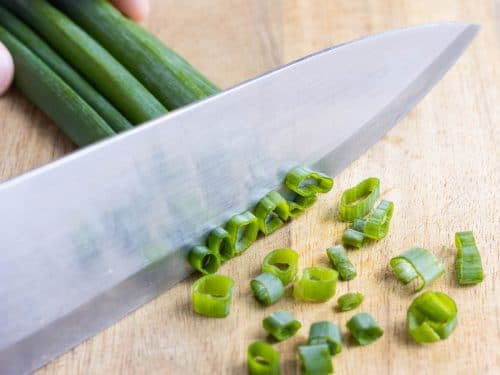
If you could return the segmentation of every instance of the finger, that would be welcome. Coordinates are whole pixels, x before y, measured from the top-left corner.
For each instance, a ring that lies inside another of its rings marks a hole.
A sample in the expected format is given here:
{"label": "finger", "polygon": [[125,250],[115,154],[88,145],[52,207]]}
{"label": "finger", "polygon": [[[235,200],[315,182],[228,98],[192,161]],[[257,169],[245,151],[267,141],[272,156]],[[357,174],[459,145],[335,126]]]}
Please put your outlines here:
{"label": "finger", "polygon": [[145,19],[149,13],[149,0],[112,0],[111,2],[121,11],[126,15],[135,21],[140,21]]}
{"label": "finger", "polygon": [[12,82],[14,74],[14,65],[12,57],[10,53],[4,45],[0,41],[0,95],[2,95],[9,87]]}

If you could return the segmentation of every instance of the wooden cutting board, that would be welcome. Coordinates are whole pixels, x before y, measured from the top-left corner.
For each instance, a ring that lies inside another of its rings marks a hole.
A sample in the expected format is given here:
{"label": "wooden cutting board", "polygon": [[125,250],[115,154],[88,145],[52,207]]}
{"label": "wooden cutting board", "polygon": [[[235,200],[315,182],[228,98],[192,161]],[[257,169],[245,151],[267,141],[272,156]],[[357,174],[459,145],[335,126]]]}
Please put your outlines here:
{"label": "wooden cutting board", "polygon": [[[453,20],[473,21],[482,24],[481,33],[457,64],[423,101],[377,144],[336,178],[334,189],[309,212],[270,237],[260,240],[242,256],[223,266],[220,272],[236,279],[236,289],[230,317],[221,320],[201,318],[190,310],[190,286],[194,279],[187,280],[40,370],[37,374],[219,374],[246,373],[246,345],[266,337],[260,325],[263,317],[278,309],[290,310],[304,325],[294,338],[278,345],[284,374],[297,372],[296,347],[306,340],[309,325],[318,320],[331,320],[345,329],[345,322],[354,314],[334,312],[335,300],[322,304],[295,303],[289,296],[270,308],[260,307],[250,295],[249,280],[259,272],[260,261],[267,252],[277,247],[292,247],[301,253],[300,266],[327,265],[325,249],[338,241],[345,226],[338,221],[337,211],[340,192],[368,176],[379,176],[382,183],[382,196],[395,202],[396,208],[389,237],[378,243],[349,253],[360,275],[352,281],[338,283],[337,296],[349,291],[361,291],[366,300],[358,310],[371,313],[385,329],[384,337],[368,347],[356,347],[347,342],[341,354],[332,359],[338,374],[500,374],[500,306],[498,232],[500,225],[499,187],[500,153],[500,41],[499,4],[492,1],[448,0],[395,1],[391,0],[280,1],[276,0],[157,1],[152,3],[152,14],[145,26],[183,55],[220,86],[227,87],[319,49],[368,34],[408,25]],[[444,261],[448,272],[431,289],[449,293],[456,300],[459,310],[459,326],[447,341],[427,346],[418,346],[409,339],[405,329],[406,310],[415,295],[398,283],[388,269],[389,258],[413,246],[427,247]],[[71,143],[38,111],[13,90],[0,100],[0,179],[6,179],[51,161],[73,150]],[[486,276],[483,283],[474,287],[458,288],[454,278],[454,232],[473,229],[482,255]]]}

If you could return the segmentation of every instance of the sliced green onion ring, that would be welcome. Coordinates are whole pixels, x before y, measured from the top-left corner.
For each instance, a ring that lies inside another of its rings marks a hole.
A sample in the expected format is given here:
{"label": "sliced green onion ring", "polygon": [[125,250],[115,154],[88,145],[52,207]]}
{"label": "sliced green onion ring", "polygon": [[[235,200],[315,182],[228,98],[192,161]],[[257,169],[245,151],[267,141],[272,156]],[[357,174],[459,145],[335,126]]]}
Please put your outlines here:
{"label": "sliced green onion ring", "polygon": [[300,300],[314,302],[325,302],[335,295],[336,289],[336,285],[338,278],[338,272],[332,269],[323,267],[311,267],[303,269],[303,275],[294,285],[293,295],[295,299]]}
{"label": "sliced green onion ring", "polygon": [[298,271],[298,264],[299,254],[294,250],[286,248],[282,248],[280,249],[275,249],[266,255],[263,261],[262,268],[262,272],[268,272],[277,276],[285,286],[295,279]]}
{"label": "sliced green onion ring", "polygon": [[358,313],[351,318],[347,323],[347,327],[351,334],[357,342],[361,345],[367,345],[375,341],[382,336],[384,332],[370,314],[366,313]]}
{"label": "sliced green onion ring", "polygon": [[325,193],[330,191],[333,186],[333,179],[326,175],[312,170],[306,167],[294,167],[287,175],[285,179],[285,185],[292,191],[301,196],[306,197],[314,196],[317,193]]}
{"label": "sliced green onion ring", "polygon": [[188,260],[192,267],[197,270],[204,274],[211,274],[215,273],[220,268],[221,260],[218,254],[213,252],[204,246],[196,246],[191,249],[188,255]]}
{"label": "sliced green onion ring", "polygon": [[229,235],[230,244],[234,251],[235,255],[239,255],[249,248],[254,243],[257,238],[259,227],[257,218],[250,212],[246,210],[246,212],[233,216],[227,223],[225,228]]}
{"label": "sliced green onion ring", "polygon": [[340,217],[341,217],[343,221],[347,221],[351,222],[358,218],[362,218],[370,212],[379,196],[380,192],[380,182],[378,178],[370,177],[360,182],[360,183],[353,187],[344,191],[341,197],[339,208]]}
{"label": "sliced green onion ring", "polygon": [[339,274],[339,278],[342,280],[351,280],[357,275],[356,270],[354,266],[349,259],[346,252],[345,248],[341,245],[337,245],[326,250],[326,251],[331,264],[333,268],[337,270]]}
{"label": "sliced green onion ring", "polygon": [[333,355],[340,353],[342,349],[342,340],[341,333],[339,327],[331,322],[327,321],[314,322],[310,327],[308,342],[308,345],[327,344],[329,348],[330,354]]}
{"label": "sliced green onion ring", "polygon": [[443,264],[431,253],[427,250],[422,248],[411,248],[400,255],[391,259],[390,262],[390,266],[398,279],[405,284],[406,284],[418,278],[420,284],[416,286],[416,291],[420,291],[427,285],[429,285],[442,275],[444,272]]}
{"label": "sliced green onion ring", "polygon": [[282,341],[291,337],[301,328],[301,323],[297,320],[289,313],[281,310],[273,313],[267,317],[263,321],[263,328],[272,336],[278,341]]}
{"label": "sliced green onion ring", "polygon": [[342,238],[342,242],[345,246],[349,246],[353,247],[358,248],[362,247],[364,239],[364,235],[363,233],[358,231],[351,228],[349,228],[344,231]]}
{"label": "sliced green onion ring", "polygon": [[338,298],[337,303],[337,310],[341,312],[344,312],[352,310],[358,307],[363,302],[364,298],[362,294],[358,292],[351,292],[345,294]]}
{"label": "sliced green onion ring", "polygon": [[219,256],[222,262],[226,261],[234,257],[235,253],[235,249],[231,244],[229,233],[225,229],[221,227],[217,227],[212,230],[208,236],[207,241],[207,247],[213,252],[220,255]]}
{"label": "sliced green onion ring", "polygon": [[409,333],[417,343],[433,343],[447,338],[453,331],[457,324],[457,309],[454,300],[444,293],[428,291],[416,297],[409,307],[407,314],[407,328]]}
{"label": "sliced green onion ring", "polygon": [[353,224],[353,229],[354,229],[363,233],[365,237],[377,240],[381,240],[387,235],[394,208],[394,203],[383,199],[370,215],[364,219],[356,219]]}
{"label": "sliced green onion ring", "polygon": [[455,242],[457,250],[457,253],[455,261],[455,269],[457,281],[460,285],[472,285],[477,284],[483,281],[484,275],[482,264],[481,257],[476,245],[474,235],[470,230],[466,232],[457,232],[455,235]]}
{"label": "sliced green onion ring", "polygon": [[274,191],[269,193],[259,201],[254,210],[255,215],[258,220],[260,230],[264,235],[268,235],[272,233],[283,226],[285,221],[289,219],[289,206],[287,200],[282,197],[280,193]]}
{"label": "sliced green onion ring", "polygon": [[317,344],[315,345],[305,345],[299,346],[298,353],[302,363],[302,374],[307,375],[321,375],[330,374],[334,371],[330,354],[328,344]]}
{"label": "sliced green onion ring", "polygon": [[225,317],[229,314],[233,291],[234,282],[230,277],[218,274],[205,275],[193,283],[192,288],[192,299],[194,311],[198,314],[209,317]]}
{"label": "sliced green onion ring", "polygon": [[250,285],[256,299],[265,305],[270,305],[276,302],[283,297],[284,293],[284,287],[280,279],[276,275],[272,273],[265,272],[251,280]]}
{"label": "sliced green onion ring", "polygon": [[280,358],[279,354],[270,344],[261,341],[257,341],[248,346],[247,353],[247,359],[248,371],[250,375],[280,375]]}
{"label": "sliced green onion ring", "polygon": [[317,196],[304,197],[297,195],[292,201],[288,201],[289,209],[289,214],[290,218],[295,218],[301,215],[309,208],[314,205],[317,201]]}

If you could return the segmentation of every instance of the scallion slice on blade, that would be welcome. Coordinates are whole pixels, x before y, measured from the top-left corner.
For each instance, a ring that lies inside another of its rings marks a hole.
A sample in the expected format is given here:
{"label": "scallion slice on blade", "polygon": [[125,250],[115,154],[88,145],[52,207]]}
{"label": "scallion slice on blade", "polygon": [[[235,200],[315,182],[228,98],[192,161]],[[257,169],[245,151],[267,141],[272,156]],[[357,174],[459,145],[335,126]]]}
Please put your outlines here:
{"label": "scallion slice on blade", "polygon": [[301,323],[297,320],[289,313],[285,311],[277,311],[266,317],[263,321],[263,328],[278,341],[282,341],[291,337],[301,328]]}
{"label": "scallion slice on blade", "polygon": [[225,228],[229,235],[230,244],[234,251],[235,255],[239,255],[249,248],[255,241],[257,237],[259,229],[258,220],[251,212],[247,211],[246,212],[233,216],[227,223]]}
{"label": "scallion slice on blade", "polygon": [[354,229],[363,233],[365,237],[377,240],[381,240],[387,235],[394,208],[394,203],[383,199],[374,210],[367,218],[361,219],[356,219],[353,224],[353,229]]}
{"label": "scallion slice on blade", "polygon": [[317,196],[316,195],[305,197],[297,195],[294,200],[288,201],[289,209],[289,215],[292,219],[297,217],[301,215],[317,201]]}
{"label": "scallion slice on blade", "polygon": [[275,274],[265,272],[251,280],[250,284],[253,292],[257,300],[266,305],[270,305],[276,302],[283,297],[284,293],[284,287],[281,281]]}
{"label": "scallion slice on blade", "polygon": [[384,331],[379,326],[372,316],[367,313],[358,313],[351,318],[346,324],[351,334],[357,342],[361,345],[367,345],[375,341],[383,335]]}
{"label": "scallion slice on blade", "polygon": [[359,248],[362,246],[364,239],[364,235],[363,233],[358,231],[351,228],[349,228],[344,231],[342,238],[342,242],[345,246],[349,246]]}
{"label": "scallion slice on blade", "polygon": [[272,233],[283,226],[284,222],[289,219],[289,206],[287,200],[282,197],[280,193],[274,191],[269,193],[259,201],[255,208],[254,213],[258,220],[260,230],[264,235],[268,235]]}
{"label": "scallion slice on blade", "polygon": [[347,293],[338,298],[337,303],[337,307],[338,311],[344,312],[352,310],[356,308],[363,302],[364,298],[362,294],[358,292],[350,292],[352,293]]}
{"label": "scallion slice on blade", "polygon": [[477,284],[483,281],[484,276],[480,253],[477,248],[473,234],[470,230],[466,232],[457,232],[455,235],[455,241],[457,252],[455,263],[455,269],[457,281],[460,285],[470,285]]}
{"label": "scallion slice on blade", "polygon": [[444,268],[442,263],[431,253],[427,250],[422,248],[411,248],[400,255],[391,259],[390,262],[390,266],[398,279],[405,284],[407,284],[417,278],[418,278],[420,282],[415,291],[420,291],[427,285],[432,283],[444,273]]}
{"label": "scallion slice on blade", "polygon": [[308,345],[327,344],[329,348],[330,354],[333,355],[340,353],[342,349],[342,341],[340,329],[339,330],[338,326],[328,321],[320,321],[312,324],[310,328],[308,341]]}
{"label": "scallion slice on blade", "polygon": [[213,252],[204,246],[194,246],[191,250],[188,256],[188,260],[192,267],[197,270],[205,274],[211,274],[215,273],[219,269],[221,262],[220,258],[217,253]]}
{"label": "scallion slice on blade", "polygon": [[235,250],[231,243],[229,234],[224,228],[220,227],[215,227],[209,234],[207,240],[207,247],[213,252],[219,255],[222,262],[232,258],[235,254]]}
{"label": "scallion slice on blade", "polygon": [[301,196],[306,197],[314,196],[317,193],[325,193],[331,190],[333,186],[333,179],[326,175],[312,170],[306,167],[294,167],[287,175],[285,179],[285,185],[292,191]]}
{"label": "scallion slice on blade", "polygon": [[294,250],[286,248],[279,249],[275,249],[265,256],[262,266],[262,272],[268,272],[274,274],[280,279],[284,286],[288,285],[296,277],[298,269],[298,262],[299,254]]}
{"label": "scallion slice on blade", "polygon": [[439,341],[448,337],[456,327],[457,323],[457,309],[454,300],[444,293],[428,291],[416,297],[409,307],[407,314],[407,327],[409,333],[417,343],[430,343]]}
{"label": "scallion slice on blade", "polygon": [[230,277],[217,274],[203,276],[192,285],[192,296],[193,308],[196,313],[209,317],[225,317],[229,314],[233,291],[234,282]]}
{"label": "scallion slice on blade", "polygon": [[341,217],[343,221],[347,221],[351,222],[358,218],[362,218],[368,214],[371,210],[380,193],[380,187],[379,189],[380,182],[378,178],[371,177],[360,182],[360,183],[353,187],[344,191],[341,197],[339,208],[340,217]]}
{"label": "scallion slice on blade", "polygon": [[341,245],[337,245],[326,250],[328,257],[333,268],[337,270],[339,274],[339,278],[342,280],[351,280],[357,275],[356,270],[354,266],[349,259],[346,252],[345,248]]}
{"label": "scallion slice on blade", "polygon": [[312,267],[303,269],[303,275],[294,285],[293,295],[295,299],[313,302],[324,302],[333,297],[336,291],[336,285],[338,278],[338,272],[332,269],[321,267]]}
{"label": "scallion slice on blade", "polygon": [[268,343],[257,341],[248,346],[247,353],[247,359],[248,371],[250,375],[280,375],[280,357],[278,352]]}
{"label": "scallion slice on blade", "polygon": [[315,345],[307,345],[299,346],[298,353],[302,363],[302,374],[307,375],[324,375],[333,373],[333,367],[328,345],[326,344],[319,344]]}

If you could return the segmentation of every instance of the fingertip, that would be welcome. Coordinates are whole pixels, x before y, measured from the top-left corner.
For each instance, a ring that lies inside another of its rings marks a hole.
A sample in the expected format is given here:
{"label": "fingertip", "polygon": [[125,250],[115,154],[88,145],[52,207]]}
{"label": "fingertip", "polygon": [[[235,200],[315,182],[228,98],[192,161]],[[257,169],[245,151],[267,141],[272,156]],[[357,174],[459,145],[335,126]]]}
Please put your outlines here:
{"label": "fingertip", "polygon": [[0,95],[4,94],[7,91],[11,84],[14,76],[14,63],[11,55],[7,48],[0,42]]}
{"label": "fingertip", "polygon": [[149,15],[150,7],[149,0],[112,0],[113,4],[128,17],[135,21],[140,21],[144,20]]}

